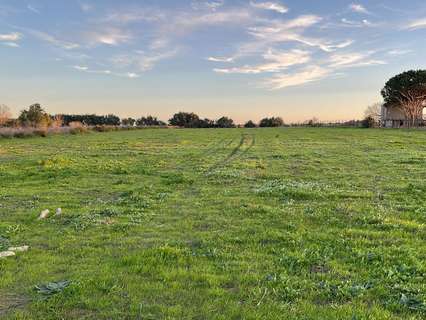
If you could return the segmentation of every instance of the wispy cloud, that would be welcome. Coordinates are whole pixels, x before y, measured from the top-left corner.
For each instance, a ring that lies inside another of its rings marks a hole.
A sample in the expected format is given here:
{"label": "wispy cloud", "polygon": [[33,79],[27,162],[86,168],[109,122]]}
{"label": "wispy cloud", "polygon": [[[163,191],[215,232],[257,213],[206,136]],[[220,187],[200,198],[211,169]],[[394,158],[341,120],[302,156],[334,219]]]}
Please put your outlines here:
{"label": "wispy cloud", "polygon": [[32,5],[28,5],[27,8],[29,10],[33,12],[33,13],[40,14],[40,10],[34,6]]}
{"label": "wispy cloud", "polygon": [[17,32],[11,32],[13,33],[4,34],[0,34],[0,41],[4,41],[13,42],[20,40],[22,38],[22,34]]}
{"label": "wispy cloud", "polygon": [[148,22],[152,23],[157,22],[167,21],[167,14],[160,10],[148,8],[133,8],[131,9],[121,9],[112,11],[108,13],[103,17],[99,19],[99,23],[109,23],[121,25],[126,25],[134,23],[144,22]]}
{"label": "wispy cloud", "polygon": [[226,74],[234,73],[249,74],[270,73],[274,73],[279,72],[293,66],[307,63],[311,58],[309,52],[295,49],[288,52],[276,51],[270,49],[263,55],[263,59],[267,62],[265,63],[251,66],[247,65],[242,67],[226,68],[218,68],[214,69],[215,72],[220,73],[228,73]]}
{"label": "wispy cloud", "polygon": [[344,68],[359,67],[363,66],[382,65],[387,63],[382,60],[373,59],[369,58],[375,53],[373,51],[368,53],[351,53],[335,54],[331,55],[330,60],[330,67],[335,68]]}
{"label": "wispy cloud", "polygon": [[105,28],[104,30],[96,31],[91,31],[87,32],[86,36],[91,43],[96,44],[100,44],[112,46],[119,46],[117,45],[128,43],[133,37],[128,31],[116,28]]}
{"label": "wispy cloud", "polygon": [[111,58],[110,61],[115,67],[120,68],[125,68],[132,67],[137,69],[141,72],[145,72],[150,70],[158,63],[163,60],[171,58],[177,55],[180,49],[173,49],[173,50],[161,52],[153,53],[147,53],[143,51],[137,51],[130,53],[125,54],[117,55]]}
{"label": "wispy cloud", "polygon": [[183,14],[176,16],[175,20],[170,22],[170,26],[173,28],[180,28],[187,31],[204,26],[220,25],[224,24],[239,25],[244,22],[249,22],[253,17],[250,12],[245,9],[239,8],[237,9],[229,9],[225,11],[220,11],[208,13],[201,15]]}
{"label": "wispy cloud", "polygon": [[196,0],[198,1],[193,1],[191,5],[194,10],[208,10],[215,11],[219,8],[223,6],[225,2],[224,0],[209,1],[201,0]]}
{"label": "wispy cloud", "polygon": [[28,33],[37,38],[54,46],[59,47],[66,50],[70,50],[79,48],[80,46],[79,44],[62,40],[59,39],[52,35],[42,31],[34,30],[27,29]]}
{"label": "wispy cloud", "polygon": [[72,68],[78,71],[92,74],[105,75],[111,75],[113,76],[124,77],[133,79],[141,77],[138,74],[129,72],[125,73],[121,73],[113,72],[110,70],[90,69],[90,68],[86,66],[74,65],[76,66],[72,66]]}
{"label": "wispy cloud", "polygon": [[235,58],[233,57],[208,57],[207,60],[213,62],[222,62],[229,63],[233,62]]}
{"label": "wispy cloud", "polygon": [[355,27],[359,27],[357,28],[364,27],[373,27],[377,25],[378,24],[373,23],[370,21],[366,19],[359,21],[350,20],[346,18],[342,18],[341,21],[344,26]]}
{"label": "wispy cloud", "polygon": [[88,67],[87,66],[83,66],[75,65],[77,66],[73,66],[73,68],[79,71],[88,71]]}
{"label": "wispy cloud", "polygon": [[263,85],[272,90],[276,90],[296,86],[300,86],[309,83],[322,80],[338,74],[339,70],[357,67],[380,65],[386,64],[386,62],[382,60],[372,59],[371,57],[375,52],[369,52],[367,53],[355,53],[333,54],[325,61],[319,64],[309,65],[300,69],[287,72],[281,73],[263,81]]}
{"label": "wispy cloud", "polygon": [[294,73],[286,73],[277,75],[271,78],[264,81],[263,85],[272,90],[284,89],[285,88],[303,85],[309,83],[321,80],[327,77],[331,74],[330,70],[320,66],[312,65],[314,66],[309,66],[301,70]]}
{"label": "wispy cloud", "polygon": [[413,50],[407,49],[393,49],[395,50],[391,50],[386,54],[393,56],[400,56],[408,54],[413,52]]}
{"label": "wispy cloud", "polygon": [[[270,48],[260,55],[264,62],[256,64],[247,64],[231,67],[213,68],[214,72],[225,74],[274,74],[268,78],[262,80],[262,86],[275,90],[293,86],[297,86],[327,78],[336,72],[336,70],[352,67],[356,65],[371,65],[380,62],[372,59],[365,61],[365,56],[355,57],[349,55],[341,56],[336,53],[330,58],[331,54],[348,47],[355,42],[350,39],[342,40],[318,38],[314,36],[310,29],[320,25],[324,18],[316,15],[303,15],[289,20],[260,20],[257,26],[248,28],[248,34],[253,37],[254,41],[247,43],[239,48],[237,53],[228,58],[221,58],[211,57],[207,60],[220,63],[235,62],[245,56],[259,58],[259,53],[269,47]],[[284,51],[277,49],[287,42],[294,48]],[[319,59],[316,55],[318,50],[322,51],[328,57]]]}
{"label": "wispy cloud", "polygon": [[303,35],[304,30],[320,22],[323,18],[313,15],[309,15],[305,16],[301,16],[289,21],[283,22],[274,22],[266,26],[250,28],[249,33],[255,37],[268,43],[298,42],[310,47],[317,47],[326,52],[331,52],[348,46],[352,44],[353,40],[346,40],[342,42],[332,42],[324,39],[308,37]]}
{"label": "wispy cloud", "polygon": [[352,12],[364,14],[370,14],[366,7],[361,4],[357,3],[353,3],[349,5],[349,8]]}
{"label": "wispy cloud", "polygon": [[20,46],[20,45],[14,42],[5,42],[3,43],[2,44],[2,45],[7,46],[13,48],[19,48]]}
{"label": "wispy cloud", "polygon": [[286,13],[290,10],[287,7],[277,2],[273,2],[269,1],[265,2],[258,2],[252,1],[251,0],[250,5],[255,8],[260,9],[275,11],[282,14]]}
{"label": "wispy cloud", "polygon": [[408,23],[405,27],[405,29],[415,30],[419,29],[423,29],[426,28],[426,18],[422,19],[420,19],[414,20]]}

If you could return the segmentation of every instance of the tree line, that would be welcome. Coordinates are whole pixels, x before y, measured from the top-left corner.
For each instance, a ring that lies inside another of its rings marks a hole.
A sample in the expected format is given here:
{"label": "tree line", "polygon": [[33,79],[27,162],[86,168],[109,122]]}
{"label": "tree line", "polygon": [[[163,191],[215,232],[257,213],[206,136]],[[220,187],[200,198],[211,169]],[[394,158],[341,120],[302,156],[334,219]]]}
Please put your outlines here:
{"label": "tree line", "polygon": [[[10,113],[8,108],[2,104],[0,107],[0,126],[19,127],[49,127],[54,126],[58,127],[63,126],[72,126],[79,124],[86,126],[120,126],[131,127],[170,126],[186,128],[233,128],[237,127],[233,119],[223,116],[216,120],[201,118],[195,113],[183,112],[176,113],[167,123],[153,116],[146,116],[136,119],[130,117],[122,119],[114,114],[102,115],[91,114],[81,115],[64,114],[50,115],[42,108],[40,104],[36,103],[21,112],[17,119],[10,119]],[[248,128],[261,127],[278,127],[284,125],[284,121],[279,117],[263,118],[258,124],[252,121],[245,122],[244,127]]]}

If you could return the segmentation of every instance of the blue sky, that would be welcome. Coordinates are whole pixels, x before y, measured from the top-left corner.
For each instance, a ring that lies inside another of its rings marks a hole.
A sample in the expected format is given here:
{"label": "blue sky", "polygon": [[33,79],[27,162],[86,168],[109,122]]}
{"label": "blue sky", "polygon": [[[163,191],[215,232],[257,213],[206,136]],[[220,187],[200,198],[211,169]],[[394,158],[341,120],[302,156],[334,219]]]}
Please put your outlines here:
{"label": "blue sky", "polygon": [[276,115],[287,121],[305,120],[314,117],[325,120],[341,120],[361,117],[366,106],[380,100],[379,92],[388,78],[395,74],[408,69],[426,68],[426,4],[425,0],[357,1],[335,0],[312,1],[304,0],[267,1],[255,0],[138,0],[0,0],[0,103],[9,105],[15,113],[33,102],[40,102],[50,113],[115,113],[121,116],[137,116],[152,114],[167,120],[175,111],[194,111],[205,117],[231,116],[238,121],[257,120],[263,116]]}

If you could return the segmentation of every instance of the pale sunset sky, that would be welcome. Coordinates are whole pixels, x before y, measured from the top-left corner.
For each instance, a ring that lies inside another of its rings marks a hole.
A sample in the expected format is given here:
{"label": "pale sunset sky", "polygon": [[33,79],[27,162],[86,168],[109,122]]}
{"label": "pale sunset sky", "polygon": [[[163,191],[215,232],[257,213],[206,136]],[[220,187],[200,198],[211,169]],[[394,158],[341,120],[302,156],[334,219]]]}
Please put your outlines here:
{"label": "pale sunset sky", "polygon": [[367,105],[380,101],[380,91],[387,79],[405,70],[426,68],[426,0],[371,0],[357,1],[335,0],[209,0],[0,0],[0,103],[8,105],[15,115],[30,104],[38,102],[50,113],[91,113],[138,117],[151,114],[166,121],[176,111],[193,111],[203,117],[216,118],[223,115],[231,117],[236,121],[257,120],[265,116],[281,116],[286,122],[301,121],[314,117],[324,120],[347,120],[361,117]]}

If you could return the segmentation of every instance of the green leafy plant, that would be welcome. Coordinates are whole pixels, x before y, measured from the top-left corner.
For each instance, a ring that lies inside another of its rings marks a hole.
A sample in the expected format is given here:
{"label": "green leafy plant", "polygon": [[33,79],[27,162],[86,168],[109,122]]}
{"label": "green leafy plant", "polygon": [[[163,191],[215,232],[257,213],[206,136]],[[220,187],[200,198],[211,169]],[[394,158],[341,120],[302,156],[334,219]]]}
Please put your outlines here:
{"label": "green leafy plant", "polygon": [[71,281],[67,280],[64,280],[56,282],[51,282],[44,284],[37,285],[35,286],[35,290],[40,294],[44,296],[44,298],[48,298],[53,295],[60,293],[71,284]]}

